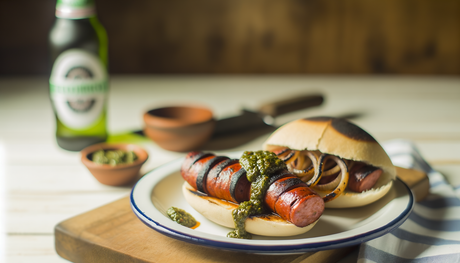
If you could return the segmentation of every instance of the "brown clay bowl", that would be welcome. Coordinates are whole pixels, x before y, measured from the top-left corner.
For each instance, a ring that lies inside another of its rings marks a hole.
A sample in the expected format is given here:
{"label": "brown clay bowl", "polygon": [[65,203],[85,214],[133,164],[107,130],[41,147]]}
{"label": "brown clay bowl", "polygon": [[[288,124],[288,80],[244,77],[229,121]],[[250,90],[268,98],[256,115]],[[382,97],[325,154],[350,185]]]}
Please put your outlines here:
{"label": "brown clay bowl", "polygon": [[[118,144],[101,143],[93,145],[87,147],[81,151],[81,161],[98,181],[103,184],[113,186],[119,186],[126,185],[134,181],[139,175],[139,171],[148,158],[148,153],[141,147],[134,144]],[[103,150],[115,150],[120,149],[126,151],[133,151],[137,156],[139,158],[130,164],[119,164],[115,166],[107,164],[99,164],[92,161],[92,153],[102,149]]]}
{"label": "brown clay bowl", "polygon": [[197,149],[208,140],[214,131],[215,123],[212,111],[208,108],[197,106],[172,106],[153,109],[144,113],[143,117],[145,125],[144,130],[144,134],[164,149],[179,152],[184,152]]}

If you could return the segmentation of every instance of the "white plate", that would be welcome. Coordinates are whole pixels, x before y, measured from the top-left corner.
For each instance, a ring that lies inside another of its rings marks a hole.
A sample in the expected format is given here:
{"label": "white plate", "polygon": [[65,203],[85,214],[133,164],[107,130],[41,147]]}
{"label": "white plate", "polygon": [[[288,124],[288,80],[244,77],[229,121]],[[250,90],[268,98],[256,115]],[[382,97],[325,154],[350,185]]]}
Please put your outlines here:
{"label": "white plate", "polygon": [[[163,234],[173,238],[200,245],[229,250],[240,251],[248,253],[275,254],[290,254],[331,249],[355,245],[382,236],[403,223],[409,215],[413,207],[414,199],[409,188],[399,179],[395,181],[394,186],[384,198],[370,205],[360,208],[338,209],[326,209],[319,221],[309,232],[301,235],[289,237],[272,237],[254,236],[251,240],[227,238],[226,235],[231,229],[220,226],[208,220],[189,206],[183,197],[181,188],[184,181],[179,172],[183,157],[160,167],[146,174],[134,187],[131,193],[131,207],[138,218],[149,227]],[[165,211],[172,206],[182,208],[194,216],[201,225],[195,229],[191,229],[178,224],[170,220]]]}

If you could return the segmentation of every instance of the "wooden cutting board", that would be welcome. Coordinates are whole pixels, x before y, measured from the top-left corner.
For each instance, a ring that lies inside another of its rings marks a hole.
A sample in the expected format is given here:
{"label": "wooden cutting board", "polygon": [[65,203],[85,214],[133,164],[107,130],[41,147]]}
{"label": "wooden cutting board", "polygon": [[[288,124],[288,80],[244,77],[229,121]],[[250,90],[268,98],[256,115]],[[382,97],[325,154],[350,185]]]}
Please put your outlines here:
{"label": "wooden cutting board", "polygon": [[[269,263],[336,262],[357,247],[351,247],[292,255],[261,255],[221,250],[197,245],[174,239],[163,235],[151,229],[142,223],[133,213],[130,206],[129,196],[61,222],[55,228],[55,247],[58,254],[62,257],[73,262],[98,263],[108,262],[113,263],[124,263],[128,262],[137,263],[143,262],[147,263],[160,262],[220,262],[229,263],[238,262]],[[429,184],[426,174],[418,171],[398,168],[398,175],[413,191],[417,201],[423,199],[428,192]]]}

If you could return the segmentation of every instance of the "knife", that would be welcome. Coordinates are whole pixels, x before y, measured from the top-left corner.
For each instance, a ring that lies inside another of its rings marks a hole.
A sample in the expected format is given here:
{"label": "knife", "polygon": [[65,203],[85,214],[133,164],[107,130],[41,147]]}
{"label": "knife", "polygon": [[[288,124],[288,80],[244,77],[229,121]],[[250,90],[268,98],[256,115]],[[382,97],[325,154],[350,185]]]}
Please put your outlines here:
{"label": "knife", "polygon": [[271,127],[275,127],[275,117],[288,113],[304,109],[322,105],[324,101],[324,96],[320,94],[307,94],[285,99],[269,102],[260,106],[258,110],[254,111],[243,109],[239,115],[227,118],[217,120],[214,132],[212,137],[217,137],[249,130]]}

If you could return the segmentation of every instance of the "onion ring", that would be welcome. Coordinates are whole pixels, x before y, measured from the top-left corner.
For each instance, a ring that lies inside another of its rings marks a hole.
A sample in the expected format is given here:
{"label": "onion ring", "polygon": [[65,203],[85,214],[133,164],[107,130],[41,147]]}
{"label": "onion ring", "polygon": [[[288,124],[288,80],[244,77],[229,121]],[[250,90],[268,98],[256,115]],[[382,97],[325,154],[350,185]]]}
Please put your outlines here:
{"label": "onion ring", "polygon": [[293,163],[298,157],[299,153],[299,151],[291,151],[293,152],[286,157],[287,160],[284,162],[287,164]]}
{"label": "onion ring", "polygon": [[[333,182],[326,184],[328,189],[330,187],[335,187],[335,189],[323,197],[324,202],[328,202],[333,200],[343,193],[348,184],[349,174],[347,165],[344,160],[336,156],[330,155],[328,155],[327,158],[330,158],[334,160],[340,168],[341,172],[340,174]],[[314,188],[315,189],[322,190],[323,187],[319,187],[317,184]],[[318,159],[324,161],[327,157]]]}
{"label": "onion ring", "polygon": [[325,156],[324,154],[319,157],[315,154],[309,151],[307,151],[306,154],[312,161],[314,170],[314,174],[312,178],[308,181],[307,180],[306,184],[311,187],[317,184],[318,183],[320,178],[321,178],[322,168],[322,164],[323,164],[320,160],[324,158],[323,155]]}
{"label": "onion ring", "polygon": [[[308,186],[320,191],[331,191],[323,197],[324,202],[329,202],[339,196],[345,189],[348,183],[349,173],[348,174],[349,168],[346,162],[337,156],[326,154],[319,155],[315,152],[309,151],[301,151],[291,150],[288,148],[284,148],[279,151],[276,151],[277,156],[287,164],[288,170],[297,176],[308,185]],[[319,182],[322,177],[335,176],[339,171],[340,173],[335,179],[328,183],[319,185]],[[325,172],[326,164],[329,159],[331,159],[337,163]],[[304,169],[306,162],[305,157],[308,157],[312,162]],[[354,165],[352,161],[350,165]]]}
{"label": "onion ring", "polygon": [[330,169],[323,172],[323,176],[330,176],[335,174],[341,170],[340,166],[338,164],[334,166]]}
{"label": "onion ring", "polygon": [[296,160],[297,156],[298,156],[299,152],[294,150],[290,150],[289,148],[284,148],[279,152],[275,152],[275,153],[278,157],[279,158],[287,164],[289,164],[295,160]]}
{"label": "onion ring", "polygon": [[288,170],[300,178],[304,182],[310,179],[314,174],[314,168],[313,163],[309,158],[310,162],[306,165],[306,164],[305,160],[306,156],[305,152],[299,152],[297,159],[293,162],[288,165]]}
{"label": "onion ring", "polygon": [[[335,178],[331,181],[326,183],[322,183],[322,184],[319,183],[314,186],[315,188],[316,189],[322,191],[329,191],[335,189],[341,180],[341,175],[339,174],[337,174]],[[321,176],[322,180],[324,177],[325,176]]]}
{"label": "onion ring", "polygon": [[293,169],[297,169],[299,170],[305,168],[305,155],[301,152],[300,152],[297,158],[294,162],[291,163],[291,168]]}

